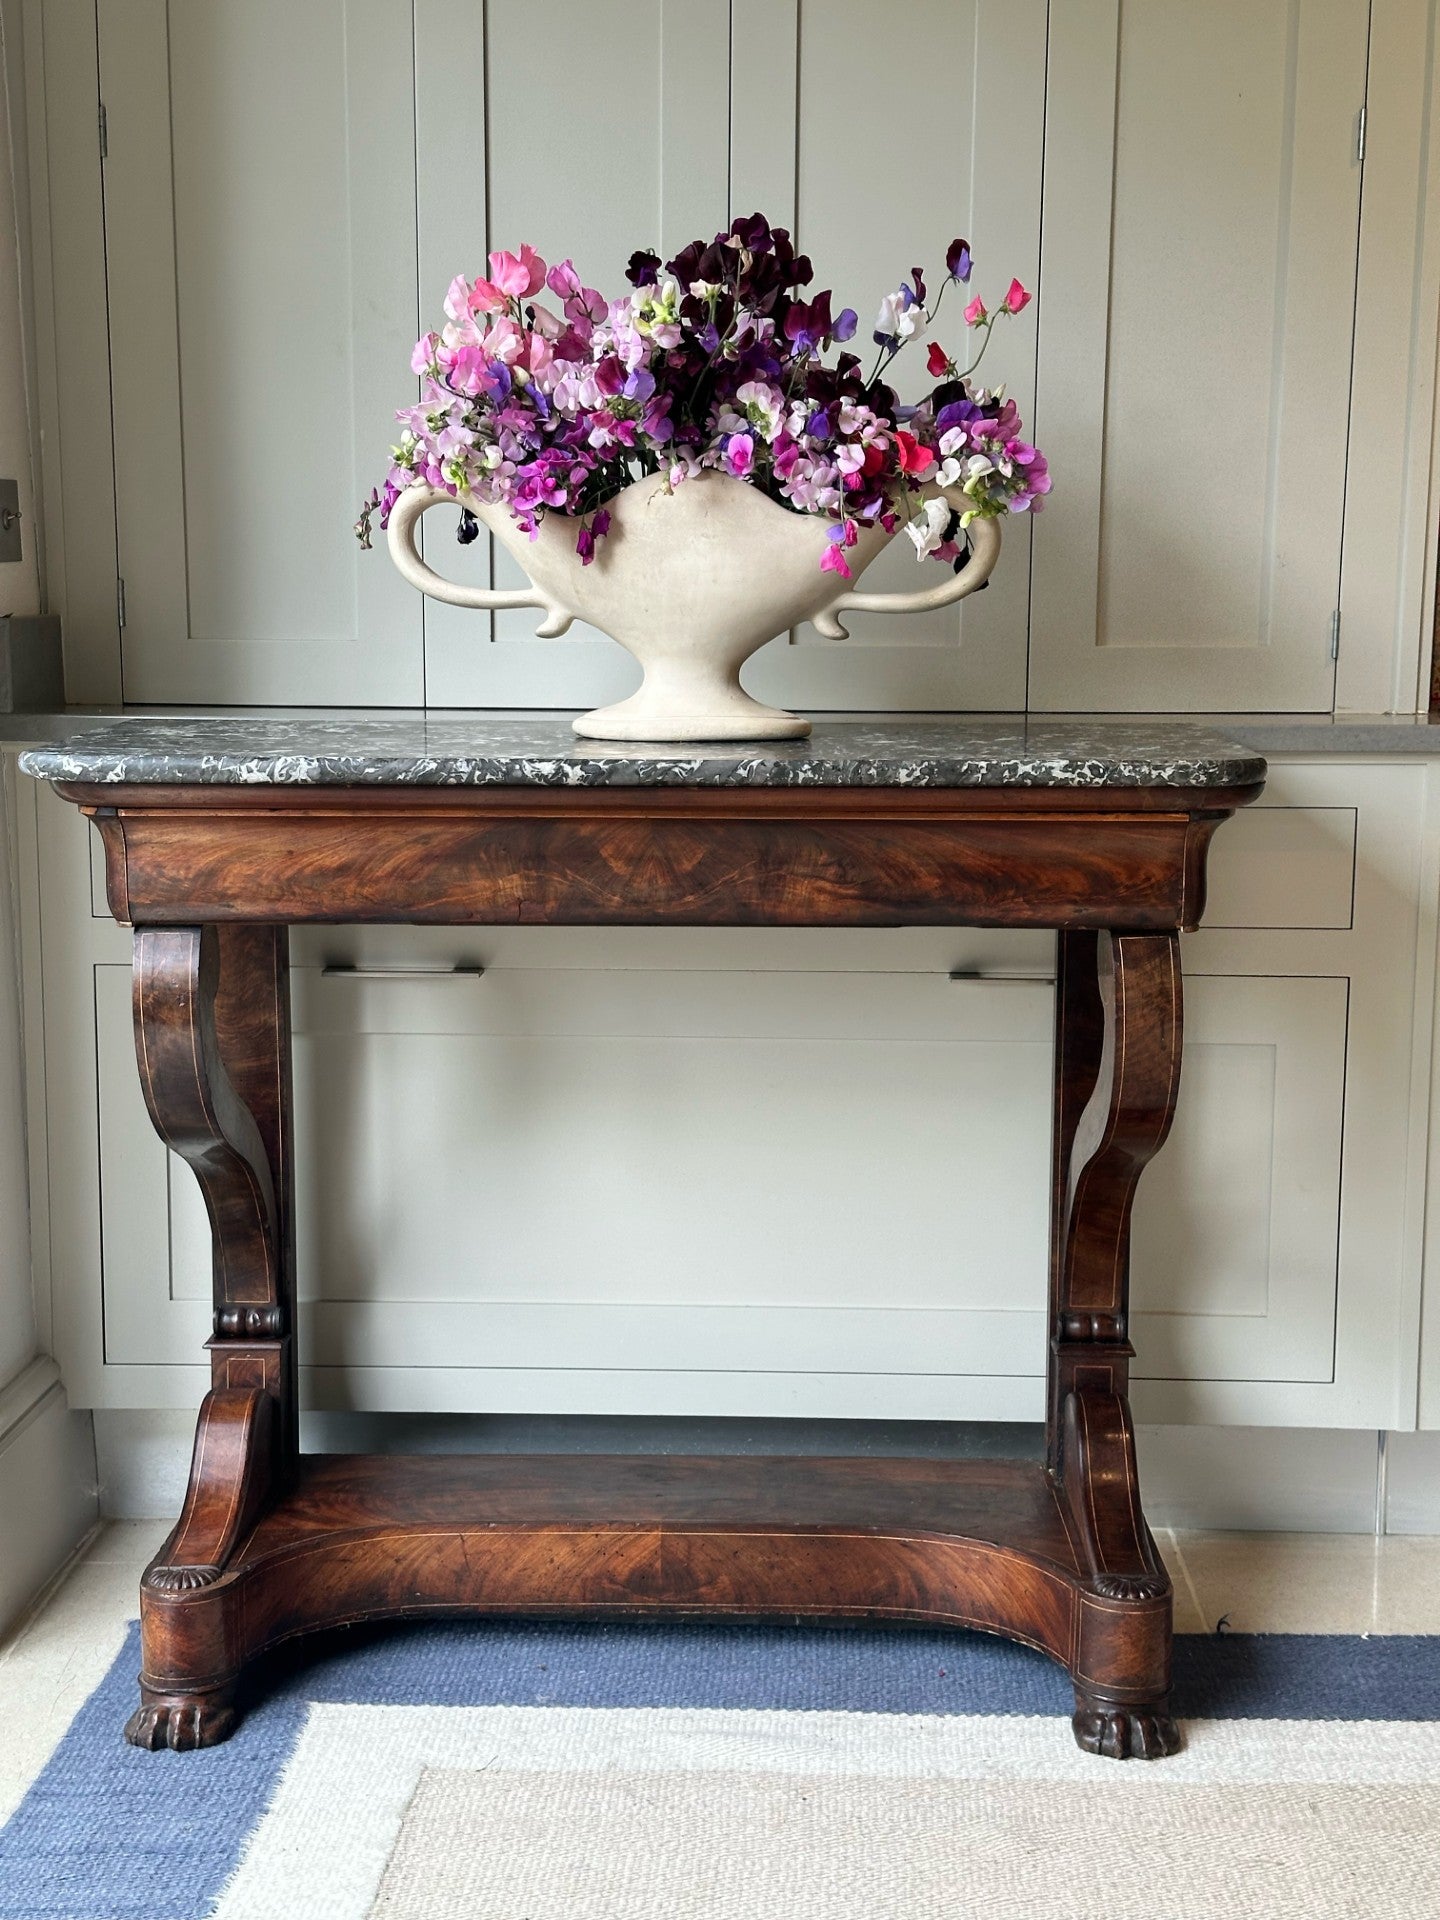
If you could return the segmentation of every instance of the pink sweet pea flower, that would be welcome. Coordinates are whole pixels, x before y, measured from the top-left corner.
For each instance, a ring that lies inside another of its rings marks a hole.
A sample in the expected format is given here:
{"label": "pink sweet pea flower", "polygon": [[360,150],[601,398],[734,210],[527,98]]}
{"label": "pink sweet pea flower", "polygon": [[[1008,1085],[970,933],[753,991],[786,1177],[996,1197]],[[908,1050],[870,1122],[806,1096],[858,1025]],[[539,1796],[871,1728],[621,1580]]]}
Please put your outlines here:
{"label": "pink sweet pea flower", "polygon": [[753,468],[754,450],[753,440],[748,434],[736,433],[730,436],[724,448],[724,460],[726,469],[732,476],[747,478]]}
{"label": "pink sweet pea flower", "polygon": [[1018,314],[1031,301],[1031,295],[1017,279],[1013,279],[1006,294],[1004,303],[1006,310],[1012,314]]}
{"label": "pink sweet pea flower", "polygon": [[933,450],[920,444],[913,435],[903,430],[898,430],[895,437],[898,451],[899,462],[902,472],[913,475],[922,474],[935,464],[936,456]]}
{"label": "pink sweet pea flower", "polygon": [[524,298],[538,291],[545,282],[546,264],[529,245],[522,245],[518,256],[505,251],[493,252],[489,255],[491,282],[503,295],[515,298]]}
{"label": "pink sweet pea flower", "polygon": [[964,318],[967,325],[973,328],[984,323],[988,319],[987,311],[980,296],[976,295],[969,303],[964,310]]}
{"label": "pink sweet pea flower", "polygon": [[851,570],[845,559],[842,547],[838,544],[832,544],[828,540],[820,562],[820,571],[832,571],[847,580],[853,577]]}

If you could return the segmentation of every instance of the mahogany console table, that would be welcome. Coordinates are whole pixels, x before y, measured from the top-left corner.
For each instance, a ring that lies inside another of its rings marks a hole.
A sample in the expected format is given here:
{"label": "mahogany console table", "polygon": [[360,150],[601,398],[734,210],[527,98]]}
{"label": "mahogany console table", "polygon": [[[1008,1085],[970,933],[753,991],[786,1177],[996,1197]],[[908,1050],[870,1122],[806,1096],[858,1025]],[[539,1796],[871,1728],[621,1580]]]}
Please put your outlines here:
{"label": "mahogany console table", "polygon": [[[110,910],[134,929],[134,1015],[139,1071],[155,1128],[200,1180],[214,1232],[212,1383],[200,1410],[189,1489],[179,1523],[143,1577],[141,1704],[125,1731],[139,1747],[195,1748],[228,1737],[240,1669],[263,1648],[325,1624],[428,1614],[795,1616],[943,1623],[1006,1635],[1052,1654],[1074,1678],[1079,1745],[1116,1758],[1170,1753],[1171,1588],[1140,1507],[1128,1395],[1128,1224],[1138,1176],[1165,1139],[1175,1107],[1183,1031],[1177,933],[1201,919],[1207,845],[1218,824],[1261,792],[1264,761],[1193,729],[955,721],[825,725],[807,742],[739,749],[577,746],[562,720],[420,715],[380,720],[314,718],[114,722],[21,761],[95,819],[104,841]],[[888,1459],[305,1456],[298,1451],[287,934],[294,923],[352,922],[1033,927],[1058,929],[1047,1458],[1044,1463]]]}

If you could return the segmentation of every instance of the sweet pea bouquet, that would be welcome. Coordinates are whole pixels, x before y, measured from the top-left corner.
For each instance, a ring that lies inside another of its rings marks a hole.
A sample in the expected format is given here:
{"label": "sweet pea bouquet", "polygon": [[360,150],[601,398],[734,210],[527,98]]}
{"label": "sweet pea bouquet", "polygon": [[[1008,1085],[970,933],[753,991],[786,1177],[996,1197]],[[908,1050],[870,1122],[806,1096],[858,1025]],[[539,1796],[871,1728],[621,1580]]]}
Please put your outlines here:
{"label": "sweet pea bouquet", "polygon": [[[905,527],[918,555],[963,565],[972,519],[1038,509],[1052,484],[1044,456],[1025,440],[1015,402],[972,381],[996,323],[1021,313],[1031,296],[1015,279],[993,313],[976,294],[963,307],[963,338],[979,345],[967,366],[932,331],[950,287],[969,289],[973,258],[965,240],[953,241],[933,304],[920,268],[880,305],[869,371],[851,348],[859,324],[852,308],[834,312],[829,289],[805,298],[814,270],[786,233],[755,213],[709,241],[695,240],[665,265],[654,252],[637,251],[628,264],[629,294],[613,302],[582,283],[568,260],[549,268],[530,246],[489,254],[489,278],[455,278],[445,299],[446,325],[418,341],[410,363],[423,382],[420,401],[396,414],[403,428],[387,478],[362,506],[356,534],[369,547],[372,515],[383,528],[401,490],[425,483],[482,503],[503,502],[532,538],[544,513],[576,519],[576,552],[588,566],[610,526],[606,503],[635,478],[662,472],[673,489],[712,469],[754,484],[784,507],[831,520],[821,567],[848,579],[847,553],[862,526]],[[916,404],[902,404],[888,379],[899,353],[927,336],[930,392]],[[458,536],[471,541],[480,527],[467,509]],[[958,511],[938,488],[957,491],[967,504]]]}

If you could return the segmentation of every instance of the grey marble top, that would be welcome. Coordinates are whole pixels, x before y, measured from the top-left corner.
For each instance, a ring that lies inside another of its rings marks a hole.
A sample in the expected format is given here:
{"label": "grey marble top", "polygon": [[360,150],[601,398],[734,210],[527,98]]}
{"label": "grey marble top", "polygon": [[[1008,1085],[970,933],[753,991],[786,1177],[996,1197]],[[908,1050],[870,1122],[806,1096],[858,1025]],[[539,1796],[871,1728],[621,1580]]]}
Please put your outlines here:
{"label": "grey marble top", "polygon": [[961,717],[914,721],[833,721],[817,725],[809,740],[739,744],[635,745],[581,741],[562,715],[520,716],[485,712],[354,717],[318,712],[285,717],[127,718],[87,730],[59,744],[28,750],[19,759],[23,770],[45,780],[113,784],[464,786],[654,786],[1211,787],[1252,784],[1264,779],[1264,758],[1211,732],[1180,722],[1023,721],[1007,717]]}

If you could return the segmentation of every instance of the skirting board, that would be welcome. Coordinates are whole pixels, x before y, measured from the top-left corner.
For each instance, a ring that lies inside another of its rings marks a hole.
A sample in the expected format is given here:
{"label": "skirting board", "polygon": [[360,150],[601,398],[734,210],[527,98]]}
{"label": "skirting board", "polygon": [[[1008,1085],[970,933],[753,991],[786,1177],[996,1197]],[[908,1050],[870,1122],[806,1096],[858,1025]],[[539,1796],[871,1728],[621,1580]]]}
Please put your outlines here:
{"label": "skirting board", "polygon": [[0,1635],[20,1617],[75,1550],[100,1517],[91,1415],[69,1409],[55,1361],[43,1356],[30,1362],[0,1393],[0,1585]]}
{"label": "skirting board", "polygon": [[[1377,1495],[1384,1491],[1378,1434],[1370,1431],[1141,1426],[1138,1441],[1147,1515],[1159,1527],[1364,1533],[1376,1530]],[[316,1413],[302,1421],[302,1443],[310,1450],[464,1451],[475,1445],[519,1450],[571,1445],[590,1451],[640,1449],[645,1423],[639,1419],[550,1421],[540,1418]],[[171,1411],[97,1410],[94,1416],[103,1513],[109,1518],[174,1518],[178,1513],[187,1478],[194,1427],[193,1415]],[[758,1452],[790,1450],[801,1436],[810,1451],[1025,1451],[1035,1432],[1029,1429],[882,1426],[878,1423],[732,1422],[703,1424],[730,1429],[720,1438],[679,1437],[680,1422],[660,1421],[650,1424],[650,1446]],[[1413,1489],[1425,1476],[1417,1454],[1415,1470],[1392,1475],[1388,1531],[1440,1532],[1440,1488],[1430,1493],[1428,1506]],[[1440,1480],[1440,1436],[1390,1436],[1386,1454],[1393,1463],[1399,1441],[1430,1440],[1430,1485]]]}

